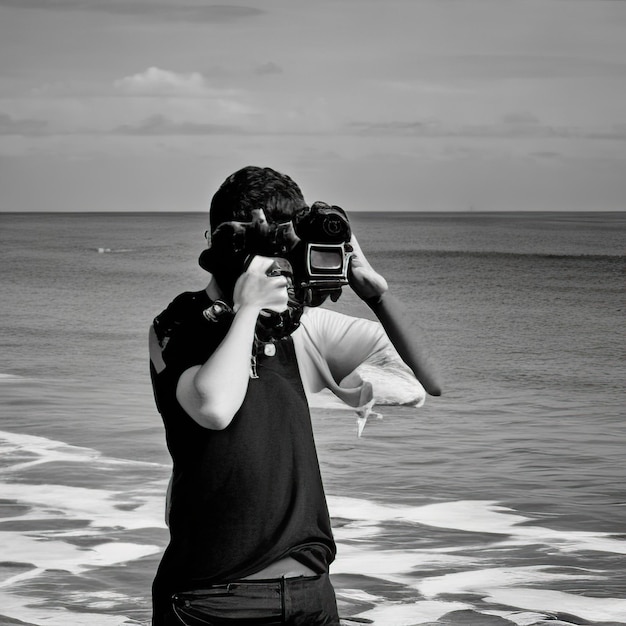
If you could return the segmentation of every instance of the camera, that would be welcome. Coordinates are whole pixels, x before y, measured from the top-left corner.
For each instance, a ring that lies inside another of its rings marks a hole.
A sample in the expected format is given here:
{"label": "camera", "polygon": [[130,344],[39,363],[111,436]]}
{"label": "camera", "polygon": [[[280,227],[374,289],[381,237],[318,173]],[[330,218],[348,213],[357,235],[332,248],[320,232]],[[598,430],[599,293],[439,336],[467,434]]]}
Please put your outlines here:
{"label": "camera", "polygon": [[226,284],[234,284],[237,278],[244,270],[250,257],[257,255],[286,258],[293,268],[295,295],[304,305],[317,306],[329,296],[335,302],[341,294],[341,288],[348,283],[347,279],[349,260],[352,249],[350,245],[351,229],[346,213],[342,208],[322,202],[315,202],[309,207],[304,207],[295,213],[291,221],[279,223],[269,223],[262,208],[252,211],[252,218],[250,222],[231,221],[220,224],[211,235],[210,248],[204,251],[200,258],[200,265],[209,272],[220,275]]}
{"label": "camera", "polygon": [[299,242],[290,256],[294,265],[294,272],[298,283],[297,287],[303,290],[305,304],[314,304],[316,300],[330,295],[334,302],[340,295],[342,286],[348,284],[347,275],[351,248],[349,244],[351,236],[351,228],[345,211],[340,207],[316,201],[310,207],[305,207],[295,214],[292,220],[294,230]]}

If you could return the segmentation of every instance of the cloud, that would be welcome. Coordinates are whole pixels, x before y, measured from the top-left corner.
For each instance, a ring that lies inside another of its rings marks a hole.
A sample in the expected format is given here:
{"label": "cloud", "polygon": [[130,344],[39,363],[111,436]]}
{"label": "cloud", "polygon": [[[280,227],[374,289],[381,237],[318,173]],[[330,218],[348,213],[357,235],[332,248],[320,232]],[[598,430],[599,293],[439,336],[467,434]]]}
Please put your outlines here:
{"label": "cloud", "polygon": [[110,115],[117,114],[117,123],[112,126],[126,134],[212,134],[226,131],[235,132],[240,124],[251,124],[258,115],[256,108],[247,102],[248,95],[241,90],[216,88],[210,85],[203,74],[195,71],[184,73],[175,72],[151,66],[145,71],[116,80],[113,86],[117,95],[109,100],[113,108]]}
{"label": "cloud", "polygon": [[0,6],[23,9],[37,10],[37,9],[54,11],[59,10],[68,10],[88,8],[85,3],[80,0],[0,0]]}
{"label": "cloud", "polygon": [[463,56],[457,55],[435,55],[424,57],[416,70],[417,74],[423,77],[430,77],[439,81],[458,80],[498,81],[516,79],[541,79],[550,80],[560,78],[595,77],[626,77],[626,63],[611,60],[573,56],[530,55],[510,54],[468,54]]}
{"label": "cloud", "polygon": [[614,125],[604,128],[584,128],[576,126],[559,126],[544,124],[532,114],[519,113],[505,115],[500,123],[467,125],[456,126],[435,121],[352,122],[347,127],[349,133],[366,136],[414,136],[435,138],[446,137],[481,138],[508,138],[512,139],[529,138],[553,139],[557,138],[626,141],[626,125]]}
{"label": "cloud", "polygon": [[534,115],[530,113],[526,112],[520,113],[510,113],[505,115],[502,119],[505,124],[515,126],[536,126],[540,124],[540,120]]}
{"label": "cloud", "polygon": [[43,134],[47,129],[48,125],[46,121],[35,119],[16,119],[7,114],[0,112],[0,135],[23,135],[30,136]]}
{"label": "cloud", "polygon": [[114,87],[120,91],[131,95],[160,96],[205,96],[209,94],[209,87],[203,75],[197,72],[185,73],[178,73],[150,66],[146,71],[125,77],[114,82]]}
{"label": "cloud", "polygon": [[54,11],[82,11],[148,18],[153,18],[166,21],[171,20],[193,22],[222,23],[260,16],[266,12],[254,7],[236,5],[192,4],[177,2],[168,3],[137,0],[0,0],[0,6],[23,9]]}
{"label": "cloud", "polygon": [[554,151],[544,150],[540,151],[535,151],[530,153],[530,156],[540,159],[550,159],[548,160],[564,158],[562,154]]}
{"label": "cloud", "polygon": [[143,136],[199,135],[236,134],[240,134],[244,132],[241,128],[233,125],[190,122],[175,122],[162,115],[153,115],[138,123],[121,125],[112,130],[112,134],[117,134]]}
{"label": "cloud", "polygon": [[0,101],[0,134],[57,135],[97,134],[154,135],[235,133],[241,127],[253,127],[258,124],[261,114],[250,94],[241,90],[214,87],[197,71],[175,72],[155,67],[151,67],[144,71],[105,83],[54,83],[43,85],[17,97],[3,97]]}
{"label": "cloud", "polygon": [[259,65],[254,69],[255,73],[261,75],[282,74],[283,70],[280,66],[273,62],[267,62]]}

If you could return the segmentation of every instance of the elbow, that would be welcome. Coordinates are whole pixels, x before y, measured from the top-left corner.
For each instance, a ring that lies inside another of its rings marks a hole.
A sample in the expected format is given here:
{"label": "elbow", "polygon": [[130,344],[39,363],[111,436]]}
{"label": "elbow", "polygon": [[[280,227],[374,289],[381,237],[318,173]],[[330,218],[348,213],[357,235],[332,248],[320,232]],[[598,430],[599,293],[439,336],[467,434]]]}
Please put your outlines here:
{"label": "elbow", "polygon": [[433,377],[433,379],[424,382],[423,385],[426,392],[431,396],[435,396],[437,397],[443,395],[443,386],[441,382],[438,378]]}
{"label": "elbow", "polygon": [[178,401],[183,410],[199,425],[204,428],[211,430],[224,430],[232,421],[237,410],[237,408],[227,403],[221,403],[209,398],[204,398],[198,394],[192,394],[188,395],[179,393],[177,396]]}
{"label": "elbow", "polygon": [[443,393],[442,387],[438,385],[433,385],[426,389],[426,390],[429,395],[437,397],[441,396]]}
{"label": "elbow", "polygon": [[216,430],[220,431],[226,429],[233,420],[235,412],[228,407],[222,406],[218,406],[213,403],[203,403],[190,415],[198,424],[204,428],[211,430]]}
{"label": "elbow", "polygon": [[240,406],[232,393],[227,396],[208,391],[197,383],[196,377],[199,367],[193,367],[183,373],[179,380],[176,392],[176,397],[183,410],[197,423],[204,428],[212,430],[224,430],[232,421]]}
{"label": "elbow", "polygon": [[436,397],[443,395],[443,385],[441,377],[438,372],[431,371],[424,375],[423,375],[420,381],[424,389],[428,395]]}

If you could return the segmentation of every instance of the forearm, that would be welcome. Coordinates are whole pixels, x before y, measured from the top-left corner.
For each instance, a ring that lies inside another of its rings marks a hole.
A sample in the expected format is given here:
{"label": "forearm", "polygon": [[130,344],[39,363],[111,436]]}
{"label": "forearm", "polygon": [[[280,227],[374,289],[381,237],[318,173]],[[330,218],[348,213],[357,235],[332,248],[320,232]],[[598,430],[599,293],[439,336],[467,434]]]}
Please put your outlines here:
{"label": "forearm", "polygon": [[227,334],[216,350],[202,366],[186,371],[179,382],[177,395],[182,406],[202,426],[213,429],[223,429],[228,425],[243,402],[248,388],[251,356],[256,322],[260,310],[256,306],[241,307],[233,318],[232,324]]}
{"label": "forearm", "polygon": [[439,373],[429,353],[426,340],[422,331],[414,324],[409,324],[400,302],[387,292],[382,295],[365,300],[381,323],[393,345],[402,359],[409,367],[429,395],[438,396],[442,394],[442,385]]}

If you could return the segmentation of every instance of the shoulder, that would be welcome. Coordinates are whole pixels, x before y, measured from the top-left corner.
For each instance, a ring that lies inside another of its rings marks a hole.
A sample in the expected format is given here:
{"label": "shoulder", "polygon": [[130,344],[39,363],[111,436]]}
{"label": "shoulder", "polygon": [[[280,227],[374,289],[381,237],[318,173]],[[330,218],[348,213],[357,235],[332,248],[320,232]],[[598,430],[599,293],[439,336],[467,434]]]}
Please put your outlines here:
{"label": "shoulder", "polygon": [[158,340],[161,344],[168,339],[179,329],[183,326],[191,322],[195,322],[200,319],[201,312],[210,305],[210,300],[205,290],[184,292],[175,297],[166,308],[154,318],[153,323],[154,331]]}
{"label": "shoulder", "polygon": [[300,322],[304,325],[310,327],[318,326],[319,327],[343,325],[348,325],[361,319],[356,317],[351,316],[332,310],[320,307],[307,307],[304,312]]}
{"label": "shoulder", "polygon": [[348,333],[359,333],[364,332],[369,334],[374,328],[380,326],[378,322],[337,312],[326,308],[316,307],[316,308],[306,308],[301,320],[301,325],[311,333],[328,333],[332,335]]}
{"label": "shoulder", "polygon": [[301,326],[296,333],[301,333],[297,340],[305,344],[314,344],[319,351],[328,356],[340,353],[359,354],[357,355],[370,354],[378,350],[383,346],[386,340],[386,336],[382,327],[378,322],[341,313],[320,307],[306,310],[302,317]]}
{"label": "shoulder", "polygon": [[203,363],[221,340],[226,331],[222,324],[215,324],[206,320],[202,313],[211,303],[206,291],[185,292],[176,297],[167,308],[154,318],[149,334],[149,341],[151,360],[158,374],[165,370],[178,375],[191,366]]}

